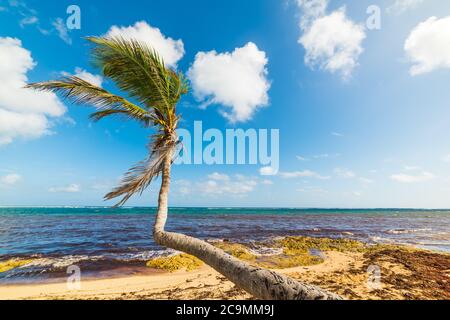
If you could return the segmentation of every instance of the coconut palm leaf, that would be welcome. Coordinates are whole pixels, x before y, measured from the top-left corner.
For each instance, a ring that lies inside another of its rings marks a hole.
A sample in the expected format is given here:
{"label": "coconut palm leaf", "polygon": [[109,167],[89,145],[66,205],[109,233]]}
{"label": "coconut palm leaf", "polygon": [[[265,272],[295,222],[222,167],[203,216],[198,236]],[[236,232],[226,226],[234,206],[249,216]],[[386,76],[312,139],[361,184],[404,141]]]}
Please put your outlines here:
{"label": "coconut palm leaf", "polygon": [[185,80],[172,70],[166,67],[163,60],[155,51],[139,41],[133,40],[125,40],[119,37],[111,38],[107,38],[89,37],[88,40],[96,44],[93,50],[94,64],[101,69],[104,76],[113,80],[120,89],[127,92],[129,96],[138,101],[148,109],[155,109],[159,111],[167,127],[171,127],[175,121],[176,105],[181,95],[187,92],[187,86]]}
{"label": "coconut palm leaf", "polygon": [[160,175],[163,169],[164,162],[167,156],[171,155],[174,148],[178,142],[164,134],[155,134],[152,139],[153,143],[149,147],[149,155],[147,159],[132,167],[126,174],[119,186],[105,196],[105,200],[110,200],[122,196],[123,196],[122,200],[115,206],[120,206],[126,203],[130,197],[137,193],[141,194],[148,187],[152,181]]}
{"label": "coconut palm leaf", "polygon": [[142,122],[147,126],[149,121],[156,120],[156,116],[147,110],[140,107],[119,96],[115,95],[84,80],[74,76],[69,77],[65,77],[60,80],[29,84],[26,88],[31,88],[42,91],[49,91],[62,94],[67,99],[76,104],[80,104],[93,105],[100,110],[92,115],[92,119],[99,120],[110,115],[123,115],[129,118]]}

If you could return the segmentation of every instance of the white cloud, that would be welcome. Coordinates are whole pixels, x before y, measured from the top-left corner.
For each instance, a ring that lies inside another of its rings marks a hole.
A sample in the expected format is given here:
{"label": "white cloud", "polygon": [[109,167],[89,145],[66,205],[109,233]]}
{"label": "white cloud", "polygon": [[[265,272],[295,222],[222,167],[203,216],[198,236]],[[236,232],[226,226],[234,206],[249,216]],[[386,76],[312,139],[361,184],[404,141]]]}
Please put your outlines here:
{"label": "white cloud", "polygon": [[322,188],[313,186],[311,186],[302,188],[296,190],[297,192],[308,193],[312,193],[323,194],[328,193],[328,191]]}
{"label": "white cloud", "polygon": [[444,156],[442,160],[445,162],[446,162],[450,163],[450,154],[445,156]]}
{"label": "white cloud", "polygon": [[192,183],[188,180],[175,180],[173,183],[174,187],[175,185],[174,191],[179,193],[184,196],[188,195],[196,192],[193,189]]}
{"label": "white cloud", "polygon": [[313,159],[316,160],[322,160],[327,159],[336,158],[340,156],[340,154],[333,154],[323,153],[325,154],[321,154],[313,155],[307,158],[308,157],[300,156],[296,156],[297,160],[302,161],[309,161]]}
{"label": "white cloud", "polygon": [[252,180],[244,182],[240,181],[229,181],[221,183],[217,181],[213,180],[209,180],[205,182],[207,183],[202,183],[201,188],[202,191],[207,194],[213,194],[217,195],[221,194],[244,195],[253,191],[255,187],[256,183]]}
{"label": "white cloud", "polygon": [[10,186],[14,185],[19,182],[22,178],[19,174],[11,173],[13,174],[9,174],[0,177],[0,185],[6,185]]}
{"label": "white cloud", "polygon": [[328,0],[297,0],[297,4],[302,11],[302,14],[300,22],[300,26],[302,30],[308,29],[314,22],[316,20],[321,17],[325,16],[328,4]]}
{"label": "white cloud", "polygon": [[431,173],[427,172],[421,172],[423,173],[417,175],[397,174],[391,175],[391,179],[398,182],[405,183],[413,183],[429,181],[434,179],[435,175]]}
{"label": "white cloud", "polygon": [[[13,0],[9,0],[7,4],[9,7],[0,7],[0,11],[8,11],[11,15],[19,17],[19,25],[22,29],[28,26],[33,26],[43,35],[47,36],[56,32],[60,38],[66,42],[71,45],[72,41],[69,35],[69,31],[63,18],[58,18],[54,20],[50,21],[52,27],[43,27],[40,20],[39,16],[38,11],[28,6],[25,1]],[[2,0],[0,0],[1,5]]]}
{"label": "white cloud", "polygon": [[230,179],[231,178],[227,175],[225,174],[221,174],[216,172],[208,176],[209,179],[217,181],[229,181]]}
{"label": "white cloud", "polygon": [[413,64],[413,65],[410,69],[410,75],[415,76],[434,71],[439,69],[450,68],[450,34],[448,31],[450,28],[450,16],[440,19],[436,17],[431,17],[414,28],[409,35],[405,43],[404,48],[408,57]]}
{"label": "white cloud", "polygon": [[196,56],[195,60],[188,73],[195,95],[198,100],[203,102],[205,107],[211,104],[218,104],[223,105],[226,109],[222,110],[222,114],[232,122],[244,122],[250,120],[258,109],[267,105],[269,101],[268,92],[271,86],[267,78],[268,71],[266,67],[268,62],[265,52],[260,50],[254,43],[250,42],[241,48],[236,48],[232,53],[217,53],[216,51],[204,52],[199,52]]}
{"label": "white cloud", "polygon": [[363,51],[362,43],[366,36],[365,31],[363,26],[355,23],[347,17],[345,6],[327,15],[326,10],[328,0],[297,0],[298,5],[302,12],[300,27],[303,33],[298,42],[304,47],[306,52],[305,57],[305,62],[310,68],[318,67],[323,70],[333,73],[340,73],[344,79],[348,79],[351,75],[353,71],[358,65],[358,60]]}
{"label": "white cloud", "polygon": [[316,159],[323,159],[336,158],[340,156],[340,154],[317,154],[319,155],[314,155],[313,158]]}
{"label": "white cloud", "polygon": [[412,166],[406,165],[405,167],[404,165],[404,170],[409,171],[414,171],[421,170],[421,167],[417,166]]}
{"label": "white cloud", "polygon": [[213,195],[227,194],[232,195],[242,196],[247,194],[253,191],[258,184],[258,179],[244,176],[238,175],[232,180],[228,175],[216,173],[215,175],[209,176],[207,181],[198,183],[196,188],[202,193]]}
{"label": "white cloud", "polygon": [[242,197],[246,196],[253,191],[260,185],[268,186],[273,184],[273,182],[269,180],[264,180],[257,177],[246,176],[238,174],[231,176],[217,172],[208,176],[203,181],[193,182],[186,180],[178,180],[174,182],[174,192],[183,195],[183,196],[193,194],[205,196],[216,196],[221,195],[225,196]]}
{"label": "white cloud", "polygon": [[70,185],[63,187],[53,187],[49,189],[49,192],[54,193],[77,193],[81,191],[81,189],[80,185],[76,184],[70,184]]}
{"label": "white cloud", "polygon": [[372,184],[374,181],[371,179],[363,177],[360,177],[359,179],[362,183],[367,184]]}
{"label": "white cloud", "polygon": [[331,135],[337,137],[343,137],[344,135],[340,133],[336,132],[332,132]]}
{"label": "white cloud", "polygon": [[337,176],[341,178],[348,179],[356,178],[356,174],[352,171],[347,169],[341,168],[336,168],[334,171],[334,172]]}
{"label": "white cloud", "polygon": [[426,0],[395,0],[395,1],[391,6],[387,8],[387,12],[390,13],[399,14],[411,9],[415,9],[416,8]]}
{"label": "white cloud", "polygon": [[261,184],[266,185],[273,185],[274,184],[273,181],[269,180],[265,179],[267,180],[263,180],[261,183]]}
{"label": "white cloud", "polygon": [[155,50],[164,60],[167,66],[176,67],[177,63],[185,55],[184,45],[182,40],[175,40],[169,37],[166,37],[158,28],[150,26],[149,24],[144,21],[140,21],[131,26],[126,27],[112,26],[105,36],[110,37],[121,37],[125,39],[135,39],[144,43]]}
{"label": "white cloud", "polygon": [[57,32],[59,37],[65,42],[70,45],[72,44],[72,40],[69,35],[69,31],[67,28],[66,24],[62,18],[58,18],[52,22],[52,26],[56,29]]}
{"label": "white cloud", "polygon": [[[102,76],[98,75],[95,75],[81,68],[77,67],[75,70],[74,76],[75,76],[94,85],[98,87],[102,87],[103,80],[104,80]],[[61,73],[65,76],[69,76],[70,74],[66,72]]]}
{"label": "white cloud", "polygon": [[314,178],[318,179],[325,180],[329,179],[331,177],[322,176],[319,174],[313,171],[307,170],[303,170],[305,171],[284,172],[280,172],[279,176],[280,175],[283,178],[287,179],[302,178]]}
{"label": "white cloud", "polygon": [[48,117],[57,117],[61,116],[65,113],[66,109],[56,95],[52,93],[42,92],[37,92],[33,90],[24,88],[28,81],[27,74],[30,70],[34,69],[36,62],[32,60],[31,52],[22,47],[22,43],[19,39],[11,38],[0,38],[0,145],[10,143],[17,138],[36,138],[49,133],[50,124]]}
{"label": "white cloud", "polygon": [[264,167],[260,168],[259,173],[260,171],[260,175],[265,176],[273,176],[277,174],[277,171],[273,168],[269,166],[268,167]]}
{"label": "white cloud", "polygon": [[20,20],[19,24],[21,28],[23,28],[28,25],[38,24],[39,20],[36,16],[27,16],[29,17],[24,17],[24,18]]}

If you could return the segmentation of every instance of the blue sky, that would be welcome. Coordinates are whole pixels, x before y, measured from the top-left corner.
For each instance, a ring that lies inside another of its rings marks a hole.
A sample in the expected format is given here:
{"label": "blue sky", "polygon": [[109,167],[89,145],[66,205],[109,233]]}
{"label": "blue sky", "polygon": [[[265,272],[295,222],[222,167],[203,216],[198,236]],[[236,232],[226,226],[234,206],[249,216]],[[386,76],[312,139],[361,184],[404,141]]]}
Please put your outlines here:
{"label": "blue sky", "polygon": [[[91,108],[71,105],[54,96],[45,96],[23,91],[19,85],[25,81],[41,81],[57,78],[65,73],[82,75],[119,94],[110,81],[98,77],[98,72],[89,63],[89,46],[82,37],[90,35],[104,35],[111,31],[135,33],[145,37],[153,34],[166,52],[166,62],[190,74],[193,92],[181,100],[179,109],[184,118],[181,127],[192,129],[193,121],[202,121],[205,128],[280,129],[280,173],[274,176],[260,176],[261,166],[248,165],[192,166],[174,166],[171,206],[343,207],[405,207],[438,208],[450,207],[450,91],[448,85],[450,78],[450,3],[437,0],[340,1],[336,0],[172,1],[93,1],[0,1],[0,76],[4,89],[0,91],[0,205],[110,205],[102,201],[103,195],[114,186],[129,167],[145,157],[149,132],[132,123],[112,119],[93,124],[88,119]],[[66,30],[67,7],[75,3],[81,10],[81,30]],[[158,186],[157,182],[141,197],[134,197],[128,205],[155,205]],[[371,29],[367,22],[369,5],[376,5],[380,12],[380,29]]]}

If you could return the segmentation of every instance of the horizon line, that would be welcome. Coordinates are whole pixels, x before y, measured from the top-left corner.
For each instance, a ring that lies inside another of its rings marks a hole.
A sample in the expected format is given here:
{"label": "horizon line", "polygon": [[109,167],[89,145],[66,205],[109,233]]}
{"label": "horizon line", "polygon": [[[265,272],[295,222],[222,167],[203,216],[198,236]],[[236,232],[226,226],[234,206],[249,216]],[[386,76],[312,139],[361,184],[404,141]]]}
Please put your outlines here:
{"label": "horizon line", "polygon": [[[300,210],[406,210],[429,211],[450,211],[450,208],[425,208],[403,207],[329,207],[294,207],[288,206],[284,207],[270,206],[263,207],[251,206],[170,206],[169,209],[180,209],[184,208],[193,209],[277,209]],[[4,208],[64,208],[68,209],[85,208],[122,209],[120,208],[126,209],[139,208],[146,209],[156,209],[158,206],[125,206],[119,207],[95,205],[0,205],[0,209]]]}

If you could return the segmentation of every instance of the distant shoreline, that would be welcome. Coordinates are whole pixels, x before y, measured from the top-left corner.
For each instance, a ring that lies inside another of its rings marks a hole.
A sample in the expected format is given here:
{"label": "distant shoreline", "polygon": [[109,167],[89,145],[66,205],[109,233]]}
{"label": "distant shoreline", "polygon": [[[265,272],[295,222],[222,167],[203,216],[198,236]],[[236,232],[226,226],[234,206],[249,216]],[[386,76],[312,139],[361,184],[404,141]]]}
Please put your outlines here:
{"label": "distant shoreline", "polygon": [[[249,210],[256,210],[260,209],[275,210],[279,209],[284,210],[326,210],[324,211],[332,210],[351,211],[355,210],[376,211],[409,211],[407,210],[416,211],[450,211],[450,208],[415,208],[411,207],[397,208],[382,207],[378,208],[373,208],[357,207],[353,208],[339,207],[333,208],[335,207],[250,207],[252,206],[244,207],[216,206],[212,207],[208,206],[173,206],[168,209],[229,209],[236,210],[240,209]],[[42,206],[0,205],[0,209],[5,208],[17,209],[26,208],[30,209],[31,208],[46,209],[44,208],[57,209],[59,208],[64,209],[71,209],[69,208],[78,209],[88,208],[97,209],[113,209],[113,206],[51,206]],[[157,207],[149,206],[123,206],[122,209],[157,209]]]}

